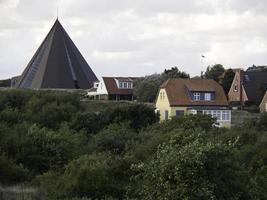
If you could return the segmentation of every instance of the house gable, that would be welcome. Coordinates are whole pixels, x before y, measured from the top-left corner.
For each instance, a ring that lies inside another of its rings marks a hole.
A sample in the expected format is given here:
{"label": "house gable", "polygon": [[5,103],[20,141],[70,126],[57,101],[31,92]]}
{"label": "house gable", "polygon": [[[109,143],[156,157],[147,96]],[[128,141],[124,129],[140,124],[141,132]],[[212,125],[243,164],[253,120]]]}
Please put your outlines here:
{"label": "house gable", "polygon": [[166,113],[167,111],[169,116],[171,113],[171,109],[167,93],[165,89],[163,88],[161,88],[158,93],[157,100],[156,98],[156,103],[157,113],[158,111],[160,115],[160,119],[162,120],[166,119],[165,118]]}
{"label": "house gable", "polygon": [[260,106],[260,112],[267,112],[267,90],[261,102],[259,108]]}
{"label": "house gable", "polygon": [[240,97],[241,95],[240,91],[241,87],[241,70],[237,70],[235,73],[234,79],[233,80],[229,91],[228,94],[229,101],[240,101]]}
{"label": "house gable", "polygon": [[241,101],[242,99],[242,102],[249,101],[253,102],[258,103],[261,101],[262,95],[262,91],[265,91],[267,88],[267,72],[265,71],[249,71],[237,70],[230,89],[228,93],[229,100],[230,102],[237,101]]}
{"label": "house gable", "polygon": [[98,84],[97,89],[97,94],[99,94],[103,95],[103,94],[107,95],[108,93],[105,83],[102,77],[101,80]]}

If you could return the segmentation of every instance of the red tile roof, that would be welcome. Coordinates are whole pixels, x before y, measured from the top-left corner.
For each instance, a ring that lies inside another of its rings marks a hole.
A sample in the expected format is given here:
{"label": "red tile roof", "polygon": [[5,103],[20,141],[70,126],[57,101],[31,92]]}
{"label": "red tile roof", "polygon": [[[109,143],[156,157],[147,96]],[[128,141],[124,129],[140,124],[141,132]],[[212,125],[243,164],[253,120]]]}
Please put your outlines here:
{"label": "red tile roof", "polygon": [[129,95],[133,94],[133,89],[122,89],[118,88],[115,80],[116,79],[120,81],[127,82],[133,82],[134,79],[138,79],[135,77],[107,77],[103,77],[103,80],[105,84],[108,94],[114,94]]}
{"label": "red tile roof", "polygon": [[[226,97],[224,93],[223,89],[218,83],[213,80],[207,79],[169,79],[162,84],[160,88],[165,88],[166,90],[170,105],[173,106],[228,106],[227,98]],[[209,101],[197,101],[191,100],[189,94],[188,95],[188,90],[195,91],[199,91],[207,92],[205,91],[215,92],[215,100]]]}

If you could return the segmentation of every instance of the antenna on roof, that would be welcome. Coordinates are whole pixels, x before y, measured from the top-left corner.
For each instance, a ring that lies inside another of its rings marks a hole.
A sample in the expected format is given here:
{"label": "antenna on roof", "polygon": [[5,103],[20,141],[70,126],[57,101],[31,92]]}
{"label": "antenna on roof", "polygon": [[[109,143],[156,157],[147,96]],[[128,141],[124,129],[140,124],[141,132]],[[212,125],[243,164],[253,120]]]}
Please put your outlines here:
{"label": "antenna on roof", "polygon": [[58,0],[57,1],[57,21],[59,17],[59,12],[60,2],[62,1]]}
{"label": "antenna on roof", "polygon": [[204,70],[203,72],[204,65],[204,61],[205,57],[202,53],[201,58],[201,76],[200,74],[201,78],[204,78]]}

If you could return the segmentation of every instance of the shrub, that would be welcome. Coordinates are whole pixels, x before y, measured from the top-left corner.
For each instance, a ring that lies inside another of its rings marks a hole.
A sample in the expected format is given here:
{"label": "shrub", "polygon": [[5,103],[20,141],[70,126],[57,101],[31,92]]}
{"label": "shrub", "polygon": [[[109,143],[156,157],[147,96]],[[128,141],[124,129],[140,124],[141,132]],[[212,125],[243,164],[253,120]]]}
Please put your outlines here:
{"label": "shrub", "polygon": [[0,183],[3,184],[7,185],[16,184],[28,181],[30,178],[29,171],[21,164],[17,164],[12,160],[8,158],[3,154],[0,154]]}

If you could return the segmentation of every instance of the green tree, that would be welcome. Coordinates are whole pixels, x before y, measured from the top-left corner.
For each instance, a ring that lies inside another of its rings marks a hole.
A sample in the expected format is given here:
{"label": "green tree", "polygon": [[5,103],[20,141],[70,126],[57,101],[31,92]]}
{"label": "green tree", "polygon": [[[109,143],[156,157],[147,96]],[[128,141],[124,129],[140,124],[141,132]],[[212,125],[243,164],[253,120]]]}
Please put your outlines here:
{"label": "green tree", "polygon": [[117,199],[122,199],[125,193],[126,188],[129,177],[127,175],[129,169],[129,165],[125,161],[118,157],[112,157],[107,154],[93,154],[91,155],[85,155],[76,160],[74,160],[68,164],[61,179],[62,193],[61,197],[88,197],[94,199],[106,199],[106,197],[113,197]]}
{"label": "green tree", "polygon": [[152,160],[146,162],[133,165],[133,168],[137,173],[132,181],[136,181],[134,191],[129,190],[129,198],[146,199],[232,199],[248,199],[249,195],[247,189],[246,181],[249,180],[245,173],[240,166],[236,164],[232,157],[231,152],[234,146],[230,143],[224,144],[221,142],[208,142],[201,134],[179,131],[175,137],[170,140],[170,142],[159,146],[158,150]]}
{"label": "green tree", "polygon": [[205,73],[205,78],[210,79],[212,79],[216,81],[217,82],[219,82],[219,77],[223,74],[225,70],[223,66],[224,65],[218,64],[213,65],[212,67],[208,67]]}
{"label": "green tree", "polygon": [[16,164],[14,161],[14,160],[7,158],[5,154],[0,154],[0,184],[4,184],[8,185],[12,184],[16,184],[30,180],[31,176],[30,178],[29,171],[21,164]]}
{"label": "green tree", "polygon": [[231,87],[235,74],[232,69],[228,69],[228,71],[227,69],[224,75],[224,79],[223,77],[221,84],[224,90],[225,94],[229,94],[228,93]]}
{"label": "green tree", "polygon": [[143,78],[139,79],[134,82],[134,95],[137,99],[137,101],[142,102],[153,102],[156,98],[159,87],[163,82],[162,76],[159,74],[152,74],[154,75],[147,76]]}
{"label": "green tree", "polygon": [[154,74],[137,80],[134,84],[134,96],[136,96],[138,101],[143,102],[154,102],[156,98],[158,91],[159,88],[162,83],[170,78],[189,78],[189,74],[186,73],[181,71],[176,67],[172,67],[171,69],[165,69],[163,73],[161,74]]}
{"label": "green tree", "polygon": [[177,67],[173,67],[170,69],[165,69],[163,73],[162,74],[164,80],[166,80],[172,78],[190,78],[190,75],[185,72],[180,71]]}
{"label": "green tree", "polygon": [[92,138],[93,145],[92,146],[95,150],[100,151],[98,152],[105,151],[110,152],[116,154],[121,154],[125,149],[129,142],[135,138],[136,133],[131,129],[130,128],[128,124],[112,124],[108,126],[108,127],[101,131]]}

